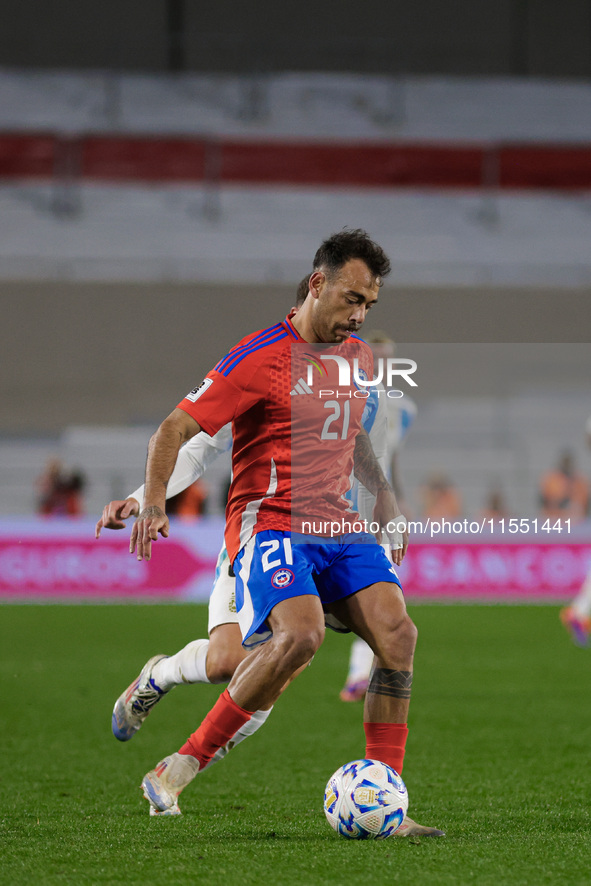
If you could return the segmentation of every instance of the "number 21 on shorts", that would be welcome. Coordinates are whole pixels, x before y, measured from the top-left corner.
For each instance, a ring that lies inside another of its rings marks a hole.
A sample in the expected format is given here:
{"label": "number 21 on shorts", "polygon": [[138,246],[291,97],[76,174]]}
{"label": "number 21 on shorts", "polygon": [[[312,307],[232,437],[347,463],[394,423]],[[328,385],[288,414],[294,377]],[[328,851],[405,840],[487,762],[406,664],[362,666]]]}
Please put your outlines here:
{"label": "number 21 on shorts", "polygon": [[[293,557],[291,543],[291,538],[285,537],[282,541],[278,539],[274,539],[269,541],[261,542],[260,546],[261,550],[266,549],[262,555],[261,562],[264,573],[279,566],[286,565],[293,565]],[[284,560],[281,559],[281,553],[277,559],[269,559],[278,552],[282,545]]]}

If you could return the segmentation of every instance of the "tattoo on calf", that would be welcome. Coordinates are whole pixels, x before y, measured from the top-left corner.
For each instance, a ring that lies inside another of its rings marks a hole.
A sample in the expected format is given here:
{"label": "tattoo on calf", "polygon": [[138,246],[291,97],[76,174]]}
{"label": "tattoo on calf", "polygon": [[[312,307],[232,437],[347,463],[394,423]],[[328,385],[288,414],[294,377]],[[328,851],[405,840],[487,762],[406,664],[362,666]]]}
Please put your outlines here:
{"label": "tattoo on calf", "polygon": [[403,699],[409,699],[411,695],[412,677],[412,671],[402,671],[383,668],[374,668],[368,688],[368,692]]}

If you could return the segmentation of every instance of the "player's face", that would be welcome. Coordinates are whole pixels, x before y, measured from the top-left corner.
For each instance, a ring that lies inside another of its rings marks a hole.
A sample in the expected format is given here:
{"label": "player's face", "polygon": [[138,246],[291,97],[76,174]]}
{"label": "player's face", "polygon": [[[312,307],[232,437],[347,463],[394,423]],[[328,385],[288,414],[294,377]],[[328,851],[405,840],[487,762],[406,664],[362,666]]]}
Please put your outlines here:
{"label": "player's face", "polygon": [[361,259],[351,259],[332,277],[326,275],[321,271],[314,272],[310,279],[310,290],[315,298],[312,317],[313,330],[318,342],[340,343],[346,340],[352,333],[356,333],[362,326],[368,311],[377,302],[380,282],[379,278],[374,278],[366,264]]}

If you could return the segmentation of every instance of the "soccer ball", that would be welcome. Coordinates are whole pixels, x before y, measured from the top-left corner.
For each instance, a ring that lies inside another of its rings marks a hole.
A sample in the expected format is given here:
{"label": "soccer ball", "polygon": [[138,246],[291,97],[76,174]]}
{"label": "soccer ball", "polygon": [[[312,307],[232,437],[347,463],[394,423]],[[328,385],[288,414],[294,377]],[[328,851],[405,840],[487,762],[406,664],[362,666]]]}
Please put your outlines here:
{"label": "soccer ball", "polygon": [[391,836],[403,822],[408,808],[408,794],[402,778],[389,766],[379,761],[363,759],[348,763],[337,770],[329,780],[324,793],[324,811],[329,822],[336,831],[345,837],[353,839],[381,839]]}

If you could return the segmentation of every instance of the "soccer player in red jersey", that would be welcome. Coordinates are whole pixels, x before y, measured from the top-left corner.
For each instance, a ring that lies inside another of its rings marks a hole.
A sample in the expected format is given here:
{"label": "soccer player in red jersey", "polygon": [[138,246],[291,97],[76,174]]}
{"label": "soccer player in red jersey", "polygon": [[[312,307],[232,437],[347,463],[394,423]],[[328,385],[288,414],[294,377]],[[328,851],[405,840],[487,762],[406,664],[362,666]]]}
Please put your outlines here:
{"label": "soccer player in red jersey", "polygon": [[[344,231],[323,242],[315,257],[308,297],[296,317],[244,338],[169,415],[149,442],[144,507],[133,527],[129,549],[140,559],[150,559],[152,541],[170,531],[165,511],[166,486],[182,444],[202,430],[211,435],[231,420],[233,432],[233,478],[227,510],[226,543],[237,579],[237,604],[244,645],[254,649],[237,668],[228,687],[197,730],[176,754],[168,756],[141,783],[152,808],[161,813],[178,812],[177,795],[255,712],[272,704],[295,672],[310,660],[323,640],[325,618],[364,637],[377,657],[365,702],[366,757],[381,760],[401,772],[404,755],[416,630],[406,610],[396,572],[372,533],[364,530],[345,497],[352,472],[376,496],[375,529],[394,525],[399,513],[394,495],[376,461],[361,423],[364,401],[363,379],[372,378],[371,351],[355,334],[377,299],[382,280],[391,268],[384,252],[362,231]],[[399,564],[407,545],[392,555]]]}

